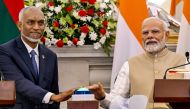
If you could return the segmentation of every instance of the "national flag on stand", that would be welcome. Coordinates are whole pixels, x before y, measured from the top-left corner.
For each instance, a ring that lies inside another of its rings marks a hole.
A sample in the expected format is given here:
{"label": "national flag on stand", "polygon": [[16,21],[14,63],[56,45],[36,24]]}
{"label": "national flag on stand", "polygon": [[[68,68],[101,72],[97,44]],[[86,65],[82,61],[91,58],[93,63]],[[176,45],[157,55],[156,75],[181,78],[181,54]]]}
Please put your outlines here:
{"label": "national flag on stand", "polygon": [[175,16],[176,10],[177,5],[178,5],[181,0],[171,0],[171,4],[170,13],[172,16]]}
{"label": "national flag on stand", "polygon": [[19,31],[16,25],[16,23],[18,20],[18,16],[20,11],[24,6],[24,0],[0,0],[0,44],[4,43],[10,40],[19,35]]}
{"label": "national flag on stand", "polygon": [[181,23],[179,35],[178,40],[177,48],[176,52],[181,53],[184,55],[186,51],[190,52],[190,41],[189,43],[190,39],[190,0],[184,0],[184,4],[183,13],[181,19]]}
{"label": "national flag on stand", "polygon": [[116,40],[115,44],[114,55],[112,71],[111,84],[111,88],[112,88],[116,77],[121,67],[124,63],[128,59],[143,52],[144,51],[142,47],[141,29],[142,21],[149,16],[148,13],[147,5],[146,4],[146,0],[120,0],[119,5],[119,12],[120,10],[117,26]]}

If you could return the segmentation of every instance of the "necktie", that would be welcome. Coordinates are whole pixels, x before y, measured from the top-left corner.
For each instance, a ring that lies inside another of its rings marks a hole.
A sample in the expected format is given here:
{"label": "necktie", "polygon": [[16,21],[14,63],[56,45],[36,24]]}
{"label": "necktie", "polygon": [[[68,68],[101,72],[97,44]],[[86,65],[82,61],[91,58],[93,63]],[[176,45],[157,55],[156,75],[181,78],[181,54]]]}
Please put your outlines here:
{"label": "necktie", "polygon": [[34,70],[36,74],[35,74],[38,79],[38,69],[37,64],[35,59],[35,55],[37,55],[35,51],[33,49],[30,53],[31,55],[31,59]]}

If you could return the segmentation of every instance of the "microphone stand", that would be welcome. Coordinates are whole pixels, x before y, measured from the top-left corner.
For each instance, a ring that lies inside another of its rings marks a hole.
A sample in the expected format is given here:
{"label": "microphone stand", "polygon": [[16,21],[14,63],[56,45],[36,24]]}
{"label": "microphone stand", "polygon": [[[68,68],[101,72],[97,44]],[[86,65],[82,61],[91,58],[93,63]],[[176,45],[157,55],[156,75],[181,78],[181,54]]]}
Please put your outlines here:
{"label": "microphone stand", "polygon": [[170,69],[174,69],[180,67],[185,66],[189,64],[190,64],[190,62],[188,62],[188,63],[180,65],[166,69],[166,71],[165,71],[163,79],[166,79],[166,75],[167,73]]}

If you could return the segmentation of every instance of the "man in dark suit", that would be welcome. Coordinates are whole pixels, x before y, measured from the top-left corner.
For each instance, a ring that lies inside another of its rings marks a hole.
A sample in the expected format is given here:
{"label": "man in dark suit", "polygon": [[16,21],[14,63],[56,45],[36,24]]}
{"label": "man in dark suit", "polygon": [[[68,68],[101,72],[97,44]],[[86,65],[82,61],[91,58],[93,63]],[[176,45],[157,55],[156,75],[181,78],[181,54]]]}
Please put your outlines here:
{"label": "man in dark suit", "polygon": [[42,45],[38,43],[43,33],[45,26],[45,21],[43,12],[39,9],[35,7],[28,7],[23,9],[22,9],[19,15],[19,21],[18,26],[21,33],[21,37],[17,37],[17,38],[6,43],[0,46],[0,67],[3,73],[6,80],[15,80],[16,84],[16,102],[15,106],[10,108],[17,109],[59,109],[59,102],[67,100],[73,94],[74,88],[67,91],[59,93],[58,82],[58,77],[57,58],[56,54],[51,51]]}

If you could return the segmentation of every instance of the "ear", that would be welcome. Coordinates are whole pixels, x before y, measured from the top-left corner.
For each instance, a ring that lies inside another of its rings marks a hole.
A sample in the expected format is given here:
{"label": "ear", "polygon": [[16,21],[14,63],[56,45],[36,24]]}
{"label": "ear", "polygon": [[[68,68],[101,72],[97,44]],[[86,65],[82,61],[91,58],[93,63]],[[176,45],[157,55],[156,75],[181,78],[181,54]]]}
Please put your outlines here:
{"label": "ear", "polygon": [[22,22],[20,21],[17,22],[17,26],[19,30],[20,32],[22,28]]}
{"label": "ear", "polygon": [[168,32],[167,30],[165,33],[165,41],[167,41],[170,34],[169,30]]}

